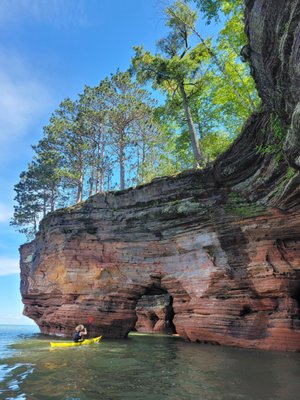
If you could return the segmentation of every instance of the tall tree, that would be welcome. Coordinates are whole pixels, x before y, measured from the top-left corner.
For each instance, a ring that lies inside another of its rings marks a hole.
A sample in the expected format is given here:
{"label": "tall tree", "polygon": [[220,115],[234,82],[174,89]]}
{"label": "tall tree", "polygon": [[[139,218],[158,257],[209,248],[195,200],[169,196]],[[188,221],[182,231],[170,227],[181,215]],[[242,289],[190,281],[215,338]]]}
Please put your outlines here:
{"label": "tall tree", "polygon": [[80,96],[79,106],[82,119],[82,123],[86,140],[89,145],[89,195],[100,192],[103,192],[105,188],[105,181],[109,182],[113,167],[111,151],[109,145],[108,124],[107,103],[109,95],[109,84],[107,80],[103,80],[97,86],[93,87],[86,86],[83,93]]}
{"label": "tall tree", "polygon": [[[195,161],[195,165],[203,165],[204,161],[204,157],[200,150],[198,138],[190,107],[190,98],[201,90],[201,83],[204,71],[204,65],[208,62],[209,56],[206,46],[201,43],[195,47],[191,49],[189,44],[189,40],[191,33],[197,19],[197,13],[192,10],[182,2],[178,1],[173,5],[166,9],[167,21],[167,25],[170,29],[168,36],[158,41],[158,49],[161,51],[154,55],[140,47],[135,47],[135,56],[132,61],[133,68],[141,82],[151,81],[154,88],[160,88],[165,92],[179,94],[187,123]],[[181,18],[174,18],[174,15],[179,15]]]}
{"label": "tall tree", "polygon": [[[249,72],[248,66],[240,61],[240,51],[247,41],[242,18],[243,12],[243,1],[229,2],[224,0],[214,1],[195,1],[209,19],[218,19],[220,11],[226,15],[226,21],[215,43],[205,40],[188,20],[184,20],[180,14],[174,9],[169,10],[173,18],[188,24],[188,26],[211,55],[209,65],[202,79],[201,90],[190,96],[190,107],[194,122],[198,131],[200,147],[206,162],[210,160],[219,154],[240,131],[242,124],[258,105],[259,101],[255,88],[254,82]],[[185,150],[182,155],[187,159],[186,155],[189,151],[186,141],[187,137],[184,127],[182,114],[180,110],[178,96],[167,96],[166,111],[170,118],[174,118],[181,132],[179,139],[180,144]]]}
{"label": "tall tree", "polygon": [[[187,2],[194,2],[204,14],[208,24],[213,20],[218,21],[221,13],[226,17],[226,21],[219,35],[215,46],[205,40],[191,23],[189,27],[207,49],[211,57],[212,63],[212,67],[215,67],[215,82],[212,81],[212,85],[221,88],[221,93],[216,91],[216,98],[224,99],[224,104],[228,105],[232,101],[241,114],[242,113],[244,118],[251,114],[258,105],[258,98],[254,82],[250,74],[248,66],[241,63],[240,52],[247,42],[247,38],[244,29],[244,23],[243,19],[244,13],[244,0],[238,0],[231,2],[227,0],[184,0]],[[171,11],[174,18],[182,20],[182,16]]]}
{"label": "tall tree", "polygon": [[[211,161],[227,148],[233,138],[226,132],[224,124],[224,117],[219,105],[214,103],[214,93],[215,87],[211,87],[211,83],[208,79],[204,79],[202,83],[202,89],[200,93],[194,96],[190,97],[190,105],[191,113],[199,136],[199,146],[203,155],[204,160],[206,164]],[[163,110],[164,116],[162,123],[170,125],[169,131],[172,129],[175,140],[174,156],[178,161],[181,170],[189,168],[193,165],[193,155],[188,130],[186,126],[185,116],[181,106],[181,101],[179,96],[168,96]]]}
{"label": "tall tree", "polygon": [[57,205],[62,202],[63,197],[61,185],[62,181],[62,175],[61,170],[63,166],[63,158],[56,148],[50,137],[49,127],[44,127],[44,136],[38,143],[38,144],[32,147],[35,152],[34,161],[36,171],[40,186],[44,188],[44,216],[49,211],[54,211]]}
{"label": "tall tree", "polygon": [[135,122],[133,126],[133,132],[135,132],[134,138],[132,142],[131,151],[132,155],[131,157],[130,172],[132,176],[131,180],[131,184],[141,184],[147,181],[149,176],[155,174],[155,161],[160,151],[159,144],[161,144],[162,132],[155,120],[154,113],[150,112],[149,115],[142,119]]}
{"label": "tall tree", "polygon": [[139,139],[140,130],[136,128],[139,121],[147,120],[152,112],[153,101],[150,97],[148,92],[144,89],[138,83],[133,81],[129,72],[123,72],[117,71],[117,73],[113,74],[109,81],[109,93],[107,103],[107,113],[109,130],[111,135],[111,143],[116,153],[119,165],[120,179],[120,188],[122,191],[125,187],[126,179],[125,175],[126,161],[130,157],[128,151]]}
{"label": "tall tree", "polygon": [[215,62],[213,85],[216,87],[214,101],[221,106],[221,108],[226,115],[231,115],[235,116],[239,123],[235,124],[236,130],[240,131],[242,123],[259,106],[259,98],[255,87],[255,83],[250,74],[249,66],[245,63],[241,62],[241,51],[247,42],[247,38],[244,29],[244,23],[243,19],[244,9],[244,2],[239,0],[233,4],[223,0],[221,9],[226,17],[226,21],[219,34],[217,42],[214,50],[218,55],[219,61],[222,65],[223,70],[225,70],[228,78],[222,79],[225,75],[218,72],[218,67]]}
{"label": "tall tree", "polygon": [[84,182],[89,159],[88,155],[89,145],[86,139],[86,133],[84,129],[83,118],[79,105],[79,100],[73,101],[69,98],[66,98],[59,106],[52,116],[50,120],[49,128],[56,144],[64,160],[63,167],[61,172],[65,187],[71,189],[76,189],[76,203],[81,202],[83,198]]}

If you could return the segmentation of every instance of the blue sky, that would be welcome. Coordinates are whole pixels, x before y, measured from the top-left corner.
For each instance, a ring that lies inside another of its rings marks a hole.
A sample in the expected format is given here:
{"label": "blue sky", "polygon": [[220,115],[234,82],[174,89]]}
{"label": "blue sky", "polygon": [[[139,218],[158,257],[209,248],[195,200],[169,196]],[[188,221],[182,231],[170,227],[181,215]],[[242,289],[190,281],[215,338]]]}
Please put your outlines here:
{"label": "blue sky", "polygon": [[83,90],[85,84],[94,85],[118,68],[124,70],[128,68],[133,53],[132,46],[142,44],[147,48],[154,50],[156,40],[163,35],[164,23],[161,11],[167,3],[154,0],[0,0],[0,85],[1,89],[0,106],[0,236],[0,298],[1,302],[0,323],[32,323],[31,320],[21,315],[23,307],[19,290],[19,259],[18,248],[26,239],[8,225],[13,211],[14,184],[18,182],[20,172],[25,170],[32,156],[31,145],[37,143],[42,134],[42,127],[46,125],[51,114],[61,101],[68,96],[74,98]]}
{"label": "blue sky", "polygon": [[165,34],[164,21],[162,11],[170,1],[164,0],[0,0],[0,153],[0,298],[1,304],[0,323],[31,324],[31,320],[21,315],[23,307],[19,291],[19,261],[18,248],[26,239],[8,225],[13,211],[14,184],[18,182],[20,172],[26,169],[32,155],[31,145],[36,144],[42,135],[42,129],[47,123],[52,112],[65,97],[75,98],[77,94],[82,92],[85,84],[94,85],[118,68],[122,70],[128,69],[133,53],[132,46],[142,44],[148,49],[154,51],[156,41]]}

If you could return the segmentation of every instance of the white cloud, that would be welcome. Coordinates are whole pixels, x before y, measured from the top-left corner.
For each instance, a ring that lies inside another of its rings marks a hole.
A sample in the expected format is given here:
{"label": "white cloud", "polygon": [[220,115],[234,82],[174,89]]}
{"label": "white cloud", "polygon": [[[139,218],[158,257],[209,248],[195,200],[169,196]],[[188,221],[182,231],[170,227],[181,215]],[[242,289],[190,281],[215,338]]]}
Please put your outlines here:
{"label": "white cloud", "polygon": [[19,260],[15,258],[1,257],[0,255],[0,275],[9,275],[16,274],[20,272],[19,264]]}
{"label": "white cloud", "polygon": [[0,223],[7,222],[11,219],[13,213],[11,208],[2,203],[0,203]]}
{"label": "white cloud", "polygon": [[34,0],[0,0],[0,21],[2,25],[6,26],[10,24],[21,24],[27,20],[37,23],[48,24],[57,27],[69,28],[72,27],[82,26],[86,24],[85,4],[84,0]]}

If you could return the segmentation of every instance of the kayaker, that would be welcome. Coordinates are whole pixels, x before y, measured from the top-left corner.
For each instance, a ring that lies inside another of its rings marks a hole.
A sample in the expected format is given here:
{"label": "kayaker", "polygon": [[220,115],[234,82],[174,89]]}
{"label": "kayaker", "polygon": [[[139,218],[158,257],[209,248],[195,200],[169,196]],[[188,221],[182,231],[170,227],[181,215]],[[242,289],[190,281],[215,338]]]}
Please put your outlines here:
{"label": "kayaker", "polygon": [[83,336],[87,335],[87,331],[83,324],[79,324],[75,329],[75,333],[74,331],[73,338],[74,342],[79,342],[84,340],[84,338]]}

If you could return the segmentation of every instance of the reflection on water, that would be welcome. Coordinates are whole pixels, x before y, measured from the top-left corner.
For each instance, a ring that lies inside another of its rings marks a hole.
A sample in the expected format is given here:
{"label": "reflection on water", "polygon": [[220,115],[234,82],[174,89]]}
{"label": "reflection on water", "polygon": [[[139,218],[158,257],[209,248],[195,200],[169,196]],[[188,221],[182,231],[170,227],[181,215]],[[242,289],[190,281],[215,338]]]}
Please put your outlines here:
{"label": "reflection on water", "polygon": [[126,340],[106,340],[94,345],[70,348],[56,348],[50,352],[49,339],[41,336],[14,337],[14,345],[6,345],[5,356],[1,360],[0,377],[0,399],[11,399],[41,400],[45,399],[92,400],[98,399],[107,400],[130,399],[153,400],[185,400],[189,399],[214,400],[294,400],[299,398],[300,386],[299,376],[300,368],[300,357],[298,353],[285,353],[256,351],[188,343],[173,337],[134,335]]}

